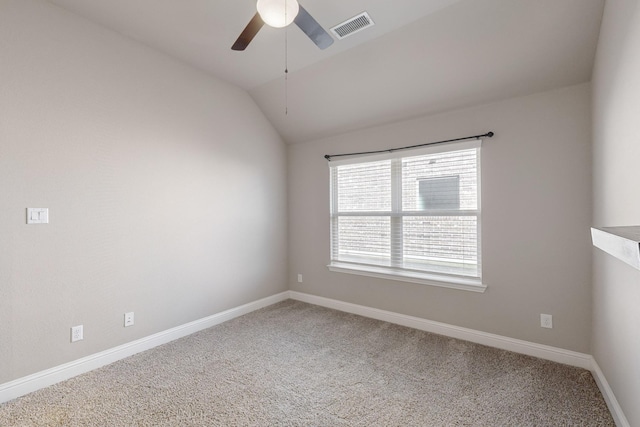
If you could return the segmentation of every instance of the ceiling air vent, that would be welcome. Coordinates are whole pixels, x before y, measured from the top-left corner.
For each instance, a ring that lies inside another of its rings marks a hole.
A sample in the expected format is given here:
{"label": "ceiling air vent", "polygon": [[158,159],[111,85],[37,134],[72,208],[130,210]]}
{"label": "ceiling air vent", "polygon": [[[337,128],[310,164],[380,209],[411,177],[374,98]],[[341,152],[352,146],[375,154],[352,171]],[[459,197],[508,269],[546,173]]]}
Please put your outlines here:
{"label": "ceiling air vent", "polygon": [[374,25],[374,23],[366,11],[360,14],[351,18],[346,21],[339,24],[332,28],[331,29],[332,33],[339,39],[342,39],[365,29]]}

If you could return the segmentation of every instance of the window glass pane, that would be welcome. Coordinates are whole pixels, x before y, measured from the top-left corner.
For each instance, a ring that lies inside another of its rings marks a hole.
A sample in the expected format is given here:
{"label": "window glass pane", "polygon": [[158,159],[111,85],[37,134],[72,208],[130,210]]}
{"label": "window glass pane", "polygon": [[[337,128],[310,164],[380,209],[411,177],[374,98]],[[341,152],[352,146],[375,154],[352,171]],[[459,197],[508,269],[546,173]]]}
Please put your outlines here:
{"label": "window glass pane", "polygon": [[418,211],[432,209],[461,210],[477,210],[477,149],[470,149],[405,158],[403,159],[402,178],[402,203],[404,211]]}
{"label": "window glass pane", "polygon": [[337,178],[338,212],[356,212],[361,211],[378,212],[382,211],[387,212],[391,210],[391,160],[342,166],[337,169]]}
{"label": "window glass pane", "polygon": [[414,269],[425,269],[431,271],[474,276],[478,274],[477,217],[473,216],[424,216],[420,217],[403,217],[403,249],[404,267]]}
{"label": "window glass pane", "polygon": [[418,178],[418,193],[417,210],[441,209],[456,210],[460,209],[460,175],[453,175],[453,176]]}
{"label": "window glass pane", "polygon": [[389,265],[390,255],[390,217],[367,217],[350,217],[337,217],[338,252],[339,259],[343,261],[359,262],[380,265]]}

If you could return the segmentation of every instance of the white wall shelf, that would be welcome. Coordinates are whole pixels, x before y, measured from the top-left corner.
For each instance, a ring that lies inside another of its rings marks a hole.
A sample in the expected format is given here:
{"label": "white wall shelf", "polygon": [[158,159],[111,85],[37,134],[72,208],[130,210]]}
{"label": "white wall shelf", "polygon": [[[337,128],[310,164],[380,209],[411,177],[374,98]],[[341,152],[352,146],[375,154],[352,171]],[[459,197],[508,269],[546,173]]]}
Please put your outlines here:
{"label": "white wall shelf", "polygon": [[593,245],[639,270],[640,268],[640,226],[626,226],[624,227],[605,227],[591,228]]}

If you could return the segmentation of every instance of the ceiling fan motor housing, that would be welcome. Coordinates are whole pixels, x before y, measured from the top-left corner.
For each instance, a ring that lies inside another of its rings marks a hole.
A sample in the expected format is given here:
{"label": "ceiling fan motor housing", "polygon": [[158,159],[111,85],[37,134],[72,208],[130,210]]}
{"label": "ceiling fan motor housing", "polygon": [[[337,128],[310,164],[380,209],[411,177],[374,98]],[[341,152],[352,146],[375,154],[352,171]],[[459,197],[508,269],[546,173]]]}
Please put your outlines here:
{"label": "ceiling fan motor housing", "polygon": [[271,27],[280,28],[287,26],[293,22],[299,11],[299,3],[295,0],[257,0],[257,10],[264,22]]}

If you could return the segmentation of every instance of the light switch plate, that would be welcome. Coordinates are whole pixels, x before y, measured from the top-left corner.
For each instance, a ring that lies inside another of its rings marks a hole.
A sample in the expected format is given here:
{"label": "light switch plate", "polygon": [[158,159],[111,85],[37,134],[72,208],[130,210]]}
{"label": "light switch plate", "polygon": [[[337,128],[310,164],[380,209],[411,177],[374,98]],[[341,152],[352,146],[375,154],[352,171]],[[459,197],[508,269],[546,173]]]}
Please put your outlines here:
{"label": "light switch plate", "polygon": [[27,224],[45,224],[49,222],[48,212],[48,208],[27,208]]}

